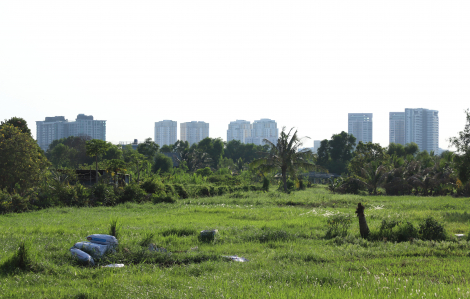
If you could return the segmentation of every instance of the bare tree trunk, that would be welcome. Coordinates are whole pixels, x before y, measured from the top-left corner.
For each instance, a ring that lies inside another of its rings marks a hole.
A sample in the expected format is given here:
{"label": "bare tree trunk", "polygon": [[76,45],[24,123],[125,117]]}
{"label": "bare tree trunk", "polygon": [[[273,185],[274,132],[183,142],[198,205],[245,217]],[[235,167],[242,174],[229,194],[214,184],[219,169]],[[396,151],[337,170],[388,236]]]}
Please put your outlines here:
{"label": "bare tree trunk", "polygon": [[286,170],[282,169],[282,176],[284,188],[284,190],[287,194],[288,189],[287,191],[287,177]]}
{"label": "bare tree trunk", "polygon": [[95,159],[96,163],[96,168],[95,177],[96,175],[95,180],[96,178],[95,182],[98,183],[98,170],[97,157],[99,156],[96,156],[96,161]]}
{"label": "bare tree trunk", "polygon": [[359,219],[359,225],[361,237],[365,239],[368,235],[370,231],[368,227],[364,213],[364,211],[365,207],[360,203],[358,203],[358,206],[355,213],[356,213]]}

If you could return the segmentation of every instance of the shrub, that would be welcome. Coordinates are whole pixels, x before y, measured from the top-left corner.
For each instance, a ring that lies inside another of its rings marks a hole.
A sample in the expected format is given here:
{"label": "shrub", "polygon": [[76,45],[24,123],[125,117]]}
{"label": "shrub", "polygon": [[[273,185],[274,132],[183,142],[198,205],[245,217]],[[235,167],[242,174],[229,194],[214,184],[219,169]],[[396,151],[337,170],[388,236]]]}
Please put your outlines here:
{"label": "shrub", "polygon": [[113,187],[109,185],[103,183],[99,183],[92,186],[91,191],[91,200],[93,204],[98,206],[102,205],[111,206],[115,204],[116,200]]}
{"label": "shrub", "polygon": [[197,175],[201,175],[203,177],[207,177],[213,174],[212,170],[208,167],[206,167],[202,169],[198,169],[196,172]]}
{"label": "shrub", "polygon": [[347,179],[343,181],[341,185],[337,188],[336,192],[342,194],[358,194],[362,187],[361,183],[359,179],[355,177],[348,177]]}
{"label": "shrub", "polygon": [[378,234],[374,238],[372,235],[371,239],[380,240],[386,238],[386,240],[394,242],[403,242],[408,241],[412,238],[418,238],[418,232],[411,222],[403,222],[396,220],[388,220],[384,219],[381,224],[380,230]]}
{"label": "shrub", "polygon": [[139,185],[135,183],[131,183],[124,187],[124,189],[123,193],[119,199],[120,204],[121,203],[130,202],[139,202],[137,203],[143,202],[146,198],[147,194]]}
{"label": "shrub", "polygon": [[298,182],[298,189],[301,190],[306,190],[306,186],[307,187],[305,183],[302,179],[299,179]]}
{"label": "shrub", "polygon": [[[294,181],[292,181],[289,177],[286,182],[288,191],[291,191],[295,189],[295,185]],[[282,179],[279,183],[278,190],[280,191],[284,191],[284,187]]]}
{"label": "shrub", "polygon": [[158,191],[163,191],[165,190],[165,186],[159,179],[154,177],[151,177],[147,179],[142,183],[141,188],[147,193],[155,193]]}
{"label": "shrub", "polygon": [[267,192],[269,191],[270,183],[269,179],[265,177],[264,176],[263,181],[262,189]]}
{"label": "shrub", "polygon": [[325,237],[329,239],[334,237],[339,236],[343,237],[347,235],[347,233],[352,221],[352,218],[350,214],[336,214],[329,217],[328,216],[327,223],[327,229]]}
{"label": "shrub", "polygon": [[165,202],[168,203],[175,203],[176,201],[177,200],[173,197],[168,195],[164,192],[159,192],[161,193],[156,193],[152,194],[151,199],[154,204]]}
{"label": "shrub", "polygon": [[196,192],[196,195],[201,196],[210,196],[210,191],[209,187],[205,186],[200,186]]}
{"label": "shrub", "polygon": [[428,217],[421,222],[419,226],[419,235],[421,239],[428,240],[445,240],[446,238],[446,233],[444,227],[437,222],[436,220],[431,217]]}
{"label": "shrub", "polygon": [[229,192],[229,188],[228,190],[227,186],[219,186],[218,189],[218,193],[216,194],[221,195],[228,193]]}
{"label": "shrub", "polygon": [[418,237],[418,231],[409,221],[398,226],[398,229],[396,233],[397,238],[395,239],[399,242],[403,242],[408,241],[413,238],[413,239]]}
{"label": "shrub", "polygon": [[85,187],[84,186],[80,184],[76,184],[73,188],[74,188],[75,194],[76,195],[75,200],[72,204],[73,205],[81,207],[90,205],[89,204],[90,193],[90,189]]}
{"label": "shrub", "polygon": [[166,184],[165,185],[165,191],[167,194],[168,195],[172,196],[176,196],[177,194],[174,187],[172,186],[174,185]]}
{"label": "shrub", "polygon": [[182,184],[175,184],[173,185],[176,192],[179,197],[185,199],[189,197],[189,195],[188,193]]}

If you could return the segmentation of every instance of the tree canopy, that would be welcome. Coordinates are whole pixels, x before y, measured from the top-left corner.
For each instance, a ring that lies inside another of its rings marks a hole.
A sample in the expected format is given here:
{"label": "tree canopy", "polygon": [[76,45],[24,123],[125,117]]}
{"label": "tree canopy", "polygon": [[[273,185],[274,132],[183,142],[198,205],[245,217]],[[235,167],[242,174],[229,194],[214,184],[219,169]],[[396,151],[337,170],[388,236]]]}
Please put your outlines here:
{"label": "tree canopy", "polygon": [[355,146],[356,138],[352,135],[347,134],[347,133],[343,131],[338,134],[333,134],[330,140],[323,140],[320,147],[317,152],[317,164],[329,170],[330,172],[339,174],[347,172],[347,167],[349,162],[353,156],[353,151]]}
{"label": "tree canopy", "polygon": [[263,140],[270,146],[270,151],[266,153],[263,152],[264,157],[253,161],[250,166],[258,169],[263,172],[269,172],[275,170],[280,170],[282,176],[284,191],[287,192],[287,175],[295,177],[297,172],[300,168],[308,170],[308,169],[312,169],[316,166],[309,162],[309,158],[313,155],[310,149],[306,149],[298,150],[304,144],[300,141],[304,138],[298,138],[297,131],[293,132],[293,128],[286,133],[284,126],[276,144],[273,143],[266,139]]}
{"label": "tree canopy", "polygon": [[35,140],[27,133],[21,129],[10,124],[2,124],[0,127],[0,189],[6,188],[11,192],[14,187],[18,188],[22,191],[33,186],[38,183],[41,174],[50,164]]}

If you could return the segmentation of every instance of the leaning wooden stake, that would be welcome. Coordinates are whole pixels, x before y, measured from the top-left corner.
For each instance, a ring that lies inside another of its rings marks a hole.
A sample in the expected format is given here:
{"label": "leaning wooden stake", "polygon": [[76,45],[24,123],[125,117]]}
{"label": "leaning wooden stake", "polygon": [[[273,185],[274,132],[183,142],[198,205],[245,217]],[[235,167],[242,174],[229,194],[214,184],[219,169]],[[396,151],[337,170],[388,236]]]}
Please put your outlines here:
{"label": "leaning wooden stake", "polygon": [[358,203],[358,206],[355,213],[356,213],[359,219],[359,223],[360,233],[362,238],[367,238],[368,235],[370,231],[367,224],[365,217],[364,212],[365,207],[360,203]]}

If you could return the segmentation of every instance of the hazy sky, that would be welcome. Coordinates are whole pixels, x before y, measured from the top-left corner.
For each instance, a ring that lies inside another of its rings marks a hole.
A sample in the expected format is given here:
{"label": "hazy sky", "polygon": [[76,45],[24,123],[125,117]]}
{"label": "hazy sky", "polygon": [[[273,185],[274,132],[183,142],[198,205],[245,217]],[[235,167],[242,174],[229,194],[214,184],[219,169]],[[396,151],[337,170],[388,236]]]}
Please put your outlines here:
{"label": "hazy sky", "polygon": [[347,128],[347,113],[373,113],[373,141],[388,146],[388,112],[411,108],[427,108],[439,111],[440,125],[439,147],[448,148],[447,139],[463,129],[465,122],[463,110],[470,107],[470,1],[291,1],[196,1],[13,1],[1,0],[0,8],[0,120],[16,116],[25,118],[35,136],[35,122],[49,116],[63,116],[72,121],[80,112],[107,121],[107,140],[113,142],[139,140],[154,136],[154,122],[166,119],[175,120],[179,123],[196,120],[210,122],[210,136],[225,138],[229,122],[239,119],[252,121],[263,118],[275,119],[280,127],[297,127],[300,135],[312,137],[305,146],[313,146],[313,139],[324,139]]}

